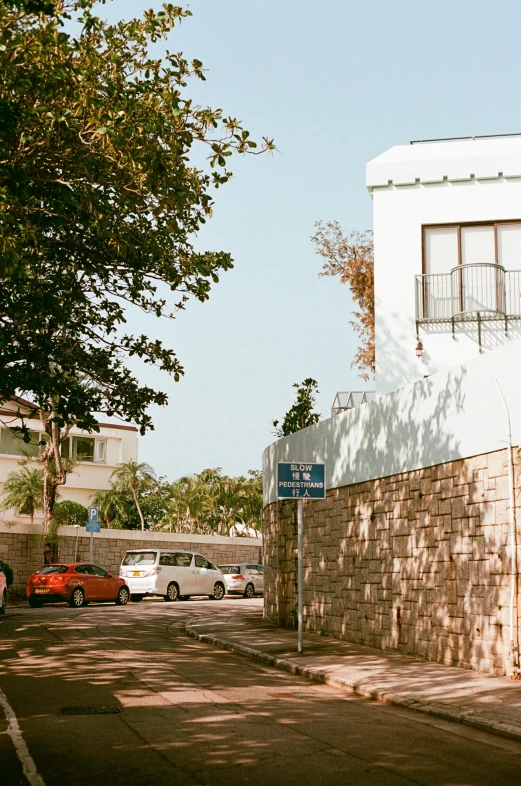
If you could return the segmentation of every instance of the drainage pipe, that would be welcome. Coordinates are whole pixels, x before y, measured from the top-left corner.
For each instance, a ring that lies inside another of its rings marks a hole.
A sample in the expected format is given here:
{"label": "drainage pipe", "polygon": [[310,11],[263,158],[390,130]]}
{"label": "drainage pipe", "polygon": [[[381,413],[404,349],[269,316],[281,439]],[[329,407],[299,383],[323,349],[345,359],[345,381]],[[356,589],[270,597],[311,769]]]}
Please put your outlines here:
{"label": "drainage pipe", "polygon": [[518,584],[516,530],[515,507],[514,470],[513,462],[511,425],[509,409],[504,394],[496,377],[495,382],[504,406],[508,425],[508,456],[509,506],[509,536],[511,556],[511,578],[509,612],[510,638],[510,660],[514,675],[519,674],[519,636],[517,614],[517,582]]}

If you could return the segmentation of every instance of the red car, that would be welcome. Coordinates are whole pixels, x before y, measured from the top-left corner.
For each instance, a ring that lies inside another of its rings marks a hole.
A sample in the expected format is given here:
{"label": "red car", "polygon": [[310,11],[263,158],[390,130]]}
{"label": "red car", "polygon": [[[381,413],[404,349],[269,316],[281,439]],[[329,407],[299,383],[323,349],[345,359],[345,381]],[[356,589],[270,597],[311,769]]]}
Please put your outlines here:
{"label": "red car", "polygon": [[124,605],[128,602],[130,595],[128,587],[123,579],[115,576],[96,565],[88,563],[73,563],[46,565],[28,578],[26,588],[26,595],[29,605],[34,608],[53,602],[66,602],[73,608],[79,608],[86,605],[91,601],[100,602],[114,602],[118,605]]}
{"label": "red car", "polygon": [[7,583],[5,575],[0,566],[0,614],[4,614],[6,610],[7,604]]}

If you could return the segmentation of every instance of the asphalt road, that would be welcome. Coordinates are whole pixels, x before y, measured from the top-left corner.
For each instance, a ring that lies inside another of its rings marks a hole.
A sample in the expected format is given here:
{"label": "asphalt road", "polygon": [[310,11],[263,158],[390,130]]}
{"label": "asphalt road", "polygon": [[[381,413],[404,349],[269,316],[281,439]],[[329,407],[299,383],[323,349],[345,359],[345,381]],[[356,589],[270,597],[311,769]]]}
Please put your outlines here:
{"label": "asphalt road", "polygon": [[42,609],[10,608],[0,623],[0,786],[36,786],[109,784],[113,786],[190,786],[194,784],[271,786],[300,784],[352,785],[459,784],[466,786],[521,783],[521,744],[409,711],[383,705],[270,668],[186,637],[183,622],[194,615],[208,615],[261,606],[261,600],[226,599],[221,602],[194,600],[172,604],[154,600],[122,607],[93,605],[77,611],[61,605]]}

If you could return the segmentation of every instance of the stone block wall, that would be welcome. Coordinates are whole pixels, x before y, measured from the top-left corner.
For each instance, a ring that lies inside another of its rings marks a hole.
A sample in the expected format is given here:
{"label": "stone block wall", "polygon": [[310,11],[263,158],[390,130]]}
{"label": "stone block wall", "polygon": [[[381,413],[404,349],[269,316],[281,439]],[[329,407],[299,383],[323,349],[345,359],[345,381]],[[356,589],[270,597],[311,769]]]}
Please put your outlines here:
{"label": "stone block wall", "polygon": [[[158,548],[179,548],[201,553],[216,564],[225,564],[231,562],[249,562],[258,563],[262,561],[261,539],[233,537],[190,536],[185,534],[167,533],[140,533],[132,531],[110,530],[104,530],[94,535],[93,561],[116,575],[126,550]],[[38,526],[22,525],[21,530],[17,527],[0,526],[0,558],[10,563],[14,571],[14,583],[10,593],[13,598],[23,598],[25,594],[25,584],[28,576],[40,567],[42,562],[43,539]],[[61,527],[58,542],[59,560],[66,563],[75,561],[76,539],[77,534],[74,527]],[[77,561],[89,561],[90,536],[85,533],[85,528],[80,528],[77,543]]]}
{"label": "stone block wall", "polygon": [[[303,504],[304,629],[383,649],[392,649],[438,662],[498,674],[509,673],[510,630],[509,623],[510,578],[508,453],[504,450],[330,490],[326,499],[307,502]],[[265,616],[281,626],[296,627],[296,563],[297,545],[296,502],[286,501],[267,505],[264,514]],[[515,449],[514,479],[517,520],[520,516],[521,461]],[[518,535],[518,565],[521,560]]]}

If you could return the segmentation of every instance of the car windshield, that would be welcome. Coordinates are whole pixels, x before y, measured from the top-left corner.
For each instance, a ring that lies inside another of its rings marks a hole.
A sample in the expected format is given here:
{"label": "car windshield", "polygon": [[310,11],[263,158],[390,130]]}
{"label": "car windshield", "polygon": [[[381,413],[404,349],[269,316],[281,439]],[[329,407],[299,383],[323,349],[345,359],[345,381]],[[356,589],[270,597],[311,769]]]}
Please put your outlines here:
{"label": "car windshield", "polygon": [[226,565],[224,566],[219,566],[219,568],[222,572],[224,574],[231,574],[240,573],[240,567],[237,565]]}
{"label": "car windshield", "polygon": [[157,552],[128,552],[125,556],[122,563],[124,565],[151,565],[155,563],[157,555]]}
{"label": "car windshield", "polygon": [[57,574],[64,573],[68,571],[68,566],[64,565],[48,565],[41,568],[37,573],[40,574]]}

